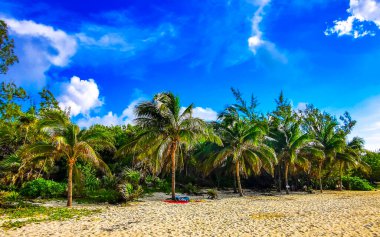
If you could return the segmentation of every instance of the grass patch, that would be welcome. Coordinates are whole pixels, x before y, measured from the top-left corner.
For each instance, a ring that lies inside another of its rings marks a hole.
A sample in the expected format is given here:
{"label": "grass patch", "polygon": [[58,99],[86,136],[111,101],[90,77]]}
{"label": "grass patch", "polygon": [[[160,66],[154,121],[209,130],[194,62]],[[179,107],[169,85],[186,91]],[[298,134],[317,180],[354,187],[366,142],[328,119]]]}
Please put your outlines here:
{"label": "grass patch", "polygon": [[251,218],[258,220],[263,220],[277,218],[284,218],[285,216],[285,214],[281,213],[256,213],[251,215]]}
{"label": "grass patch", "polygon": [[100,212],[100,209],[88,210],[90,209],[78,209],[62,207],[47,207],[28,205],[23,204],[19,206],[13,207],[4,208],[0,208],[0,219],[6,220],[8,221],[3,222],[1,226],[3,229],[18,228],[24,226],[30,223],[36,223],[48,221],[59,221],[71,219],[79,219],[80,217],[87,216]]}

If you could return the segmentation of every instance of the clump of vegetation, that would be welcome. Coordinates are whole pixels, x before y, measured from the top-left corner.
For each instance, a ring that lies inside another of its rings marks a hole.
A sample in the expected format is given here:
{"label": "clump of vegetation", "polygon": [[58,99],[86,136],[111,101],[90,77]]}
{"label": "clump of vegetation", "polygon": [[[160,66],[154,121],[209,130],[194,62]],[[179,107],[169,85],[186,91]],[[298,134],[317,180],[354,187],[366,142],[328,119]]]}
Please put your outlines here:
{"label": "clump of vegetation", "polygon": [[185,193],[189,195],[196,195],[200,193],[200,191],[199,187],[196,187],[198,186],[191,184],[193,183],[189,183],[186,185],[184,185],[183,190],[182,189],[183,193]]}
{"label": "clump of vegetation", "polygon": [[66,185],[61,183],[56,182],[51,180],[46,180],[42,178],[39,178],[34,180],[24,183],[21,189],[20,190],[21,195],[31,198],[39,198],[37,197],[46,198],[52,198],[63,197],[65,193],[66,187]]}
{"label": "clump of vegetation", "polygon": [[367,180],[359,178],[360,177],[352,177],[344,176],[343,179],[343,187],[344,185],[347,189],[354,190],[366,191],[370,191],[374,190],[374,188]]}
{"label": "clump of vegetation", "polygon": [[210,190],[207,190],[208,199],[216,199],[218,198],[218,194],[217,190],[213,189],[208,189]]}
{"label": "clump of vegetation", "polygon": [[0,216],[6,221],[2,223],[1,227],[5,229],[18,228],[26,225],[30,223],[36,223],[48,221],[53,221],[58,220],[60,221],[69,219],[78,218],[85,216],[91,215],[100,212],[100,209],[91,210],[87,209],[76,209],[58,208],[38,206],[32,205],[23,204],[17,206],[5,208],[0,209]]}
{"label": "clump of vegetation", "polygon": [[134,170],[130,169],[126,169],[123,173],[122,176],[122,180],[123,180],[119,186],[119,191],[124,200],[128,201],[132,201],[137,199],[143,196],[144,192],[143,188],[140,184],[141,175],[139,171]]}

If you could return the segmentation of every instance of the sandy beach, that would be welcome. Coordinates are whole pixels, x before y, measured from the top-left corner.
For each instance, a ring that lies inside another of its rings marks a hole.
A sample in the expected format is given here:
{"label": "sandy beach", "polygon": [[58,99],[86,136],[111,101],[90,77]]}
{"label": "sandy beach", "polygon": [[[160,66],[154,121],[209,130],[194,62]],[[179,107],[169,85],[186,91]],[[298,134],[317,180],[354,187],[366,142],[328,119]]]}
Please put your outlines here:
{"label": "sandy beach", "polygon": [[[0,236],[112,236],[380,236],[380,191],[366,192],[338,192],[326,191],[325,193],[280,195],[269,196],[249,193],[241,199],[234,194],[224,194],[217,200],[207,200],[200,202],[192,202],[188,204],[168,204],[162,201],[166,195],[158,193],[139,202],[130,203],[126,206],[95,206],[102,209],[101,213],[82,218],[78,220],[46,222],[35,224],[30,224],[19,229],[1,230]],[[198,200],[202,197],[191,197]]]}

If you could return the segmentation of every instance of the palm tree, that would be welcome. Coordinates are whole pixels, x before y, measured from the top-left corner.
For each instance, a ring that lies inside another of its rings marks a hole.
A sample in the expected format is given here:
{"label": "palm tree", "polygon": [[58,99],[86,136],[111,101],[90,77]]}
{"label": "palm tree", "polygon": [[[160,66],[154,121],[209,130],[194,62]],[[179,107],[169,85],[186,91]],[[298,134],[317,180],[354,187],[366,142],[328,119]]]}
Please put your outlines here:
{"label": "palm tree", "polygon": [[185,109],[181,109],[179,97],[174,96],[171,92],[166,92],[155,95],[152,101],[148,101],[142,102],[136,107],[135,112],[137,116],[135,120],[136,124],[141,128],[141,132],[136,137],[134,141],[123,146],[120,150],[125,152],[138,150],[138,157],[143,158],[150,157],[155,161],[159,160],[165,162],[167,158],[170,160],[172,181],[172,199],[175,200],[175,183],[176,161],[179,157],[181,147],[186,144],[192,144],[196,141],[200,141],[206,139],[221,145],[220,139],[214,135],[212,131],[202,119],[192,117],[193,109],[194,105],[192,104]]}
{"label": "palm tree", "polygon": [[316,148],[322,151],[324,155],[316,155],[318,162],[318,174],[320,190],[321,192],[323,191],[322,182],[322,169],[323,165],[326,161],[331,162],[336,158],[337,153],[343,149],[345,145],[345,138],[346,134],[341,129],[338,122],[330,114],[322,113],[311,105],[303,112],[304,120],[307,132],[311,136],[317,141]]}
{"label": "palm tree", "polygon": [[103,133],[97,130],[82,130],[76,125],[71,122],[67,115],[61,111],[53,110],[44,113],[38,124],[41,131],[45,132],[48,137],[46,141],[39,142],[26,147],[22,150],[21,155],[23,159],[23,162],[30,162],[36,159],[44,158],[48,156],[55,160],[62,159],[62,158],[66,159],[68,170],[68,187],[67,206],[72,207],[72,191],[73,169],[78,159],[91,163],[105,173],[110,175],[110,171],[108,167],[101,159],[93,147],[106,148],[104,147],[114,148],[113,144],[111,139]]}
{"label": "palm tree", "polygon": [[365,171],[369,169],[369,167],[365,162],[361,160],[361,154],[364,150],[364,141],[363,139],[358,137],[354,137],[351,141],[348,142],[342,151],[338,152],[337,153],[335,159],[336,162],[339,166],[339,186],[338,188],[341,192],[343,189],[342,177],[343,175],[343,169],[345,168],[347,169],[351,167],[360,167]]}
{"label": "palm tree", "polygon": [[236,176],[236,180],[240,197],[243,196],[240,177],[242,173],[246,176],[250,175],[252,171],[256,174],[260,173],[262,167],[272,174],[273,170],[273,164],[277,162],[276,156],[274,150],[263,143],[266,132],[266,125],[261,121],[250,120],[246,118],[242,118],[239,114],[235,106],[230,106],[222,113],[220,117],[223,120],[217,128],[217,133],[221,136],[224,146],[211,153],[208,163],[209,165],[209,170],[218,166],[224,165],[232,162],[235,167],[234,173]]}
{"label": "palm tree", "polygon": [[286,194],[289,194],[289,185],[288,180],[289,166],[296,164],[294,163],[301,164],[301,163],[305,164],[305,156],[300,155],[302,150],[306,149],[310,152],[315,151],[312,149],[310,149],[313,141],[308,134],[302,132],[300,128],[300,122],[287,122],[290,120],[286,120],[285,124],[281,124],[278,128],[278,136],[274,138],[277,142],[277,147],[279,148],[278,159],[284,162],[285,166],[284,177],[285,175]]}

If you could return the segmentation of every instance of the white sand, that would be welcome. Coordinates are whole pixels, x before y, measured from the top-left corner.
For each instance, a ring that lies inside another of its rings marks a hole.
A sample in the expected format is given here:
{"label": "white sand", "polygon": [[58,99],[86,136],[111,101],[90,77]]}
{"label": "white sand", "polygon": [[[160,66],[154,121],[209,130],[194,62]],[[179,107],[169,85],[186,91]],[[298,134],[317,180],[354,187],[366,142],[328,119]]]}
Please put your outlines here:
{"label": "white sand", "polygon": [[102,213],[97,214],[77,220],[46,222],[35,224],[30,224],[21,228],[7,231],[0,230],[0,236],[135,236],[356,236],[380,236],[380,191],[366,192],[330,192],[320,194],[298,194],[275,196],[252,195],[240,198],[235,195],[225,195],[219,200],[185,204],[168,204],[160,201],[168,195],[156,194],[152,197],[145,198],[143,202],[133,203],[126,207],[116,206],[101,206]]}

